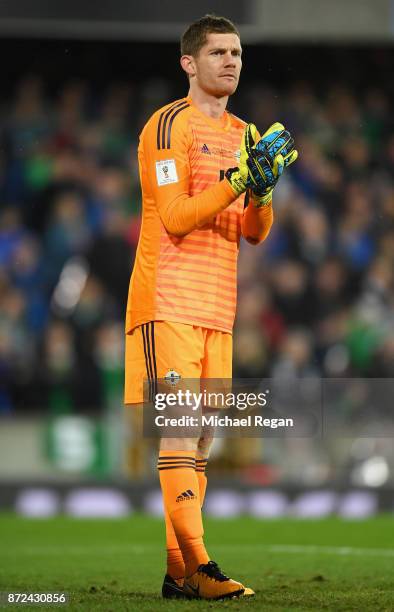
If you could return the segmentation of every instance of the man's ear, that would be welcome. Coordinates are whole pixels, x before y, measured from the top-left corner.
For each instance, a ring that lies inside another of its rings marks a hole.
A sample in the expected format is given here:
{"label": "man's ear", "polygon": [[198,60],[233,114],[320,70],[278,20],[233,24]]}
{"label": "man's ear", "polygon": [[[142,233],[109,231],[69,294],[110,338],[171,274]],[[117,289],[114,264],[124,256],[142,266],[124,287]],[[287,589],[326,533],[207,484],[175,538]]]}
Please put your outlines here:
{"label": "man's ear", "polygon": [[193,56],[189,55],[184,55],[180,58],[180,62],[181,66],[188,76],[189,78],[195,75],[195,65]]}

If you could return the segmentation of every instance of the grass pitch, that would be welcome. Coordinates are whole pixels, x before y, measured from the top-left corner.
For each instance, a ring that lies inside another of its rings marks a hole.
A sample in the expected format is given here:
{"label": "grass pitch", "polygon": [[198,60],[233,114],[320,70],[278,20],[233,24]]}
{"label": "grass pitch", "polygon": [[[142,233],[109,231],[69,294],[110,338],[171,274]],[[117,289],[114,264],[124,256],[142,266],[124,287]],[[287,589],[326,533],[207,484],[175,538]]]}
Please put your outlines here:
{"label": "grass pitch", "polygon": [[206,541],[209,552],[227,574],[244,582],[257,591],[254,599],[218,602],[161,600],[160,591],[165,566],[164,529],[162,521],[141,515],[119,520],[82,520],[63,517],[46,520],[31,520],[0,514],[0,591],[33,592],[68,592],[71,603],[61,606],[7,606],[7,609],[62,609],[68,611],[151,611],[212,610],[222,608],[237,611],[347,611],[394,611],[394,518],[384,516],[365,521],[346,521],[333,518],[313,521],[288,519],[259,521],[247,518],[205,521]]}

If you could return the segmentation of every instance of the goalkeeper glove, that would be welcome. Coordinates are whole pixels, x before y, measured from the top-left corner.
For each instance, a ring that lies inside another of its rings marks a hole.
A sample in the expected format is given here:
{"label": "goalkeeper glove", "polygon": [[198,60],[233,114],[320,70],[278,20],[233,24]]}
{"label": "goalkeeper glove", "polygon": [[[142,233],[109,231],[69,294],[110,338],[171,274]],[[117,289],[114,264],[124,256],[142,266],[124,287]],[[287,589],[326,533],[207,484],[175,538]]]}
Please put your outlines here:
{"label": "goalkeeper glove", "polygon": [[225,175],[238,195],[244,192],[247,188],[251,189],[254,195],[253,202],[256,207],[264,206],[270,202],[272,191],[281,175],[285,166],[290,164],[297,158],[298,154],[294,147],[294,142],[289,133],[278,122],[269,128],[256,145],[257,128],[252,124],[248,124],[245,129],[241,144],[239,168],[230,168]]}
{"label": "goalkeeper glove", "polygon": [[261,165],[261,169],[268,178],[266,185],[263,189],[253,187],[250,189],[251,201],[256,208],[260,208],[269,204],[272,199],[272,192],[276,184],[283,172],[285,165],[282,155],[279,154],[271,161],[268,155],[265,159],[263,164]]}
{"label": "goalkeeper glove", "polygon": [[258,188],[251,188],[252,203],[255,207],[259,208],[270,203],[272,196],[272,192],[285,167],[290,165],[298,158],[298,152],[294,147],[294,140],[290,134],[281,123],[277,122],[267,130],[256,144],[252,150],[265,155],[266,162],[268,166],[265,170],[265,174],[270,177],[270,168],[273,175],[272,181],[273,185],[262,190]]}
{"label": "goalkeeper glove", "polygon": [[282,124],[277,122],[269,128],[255,145],[255,150],[261,153],[264,153],[272,159],[281,154],[283,158],[285,167],[290,165],[298,158],[298,151],[294,149],[294,140],[289,132],[284,127]]}

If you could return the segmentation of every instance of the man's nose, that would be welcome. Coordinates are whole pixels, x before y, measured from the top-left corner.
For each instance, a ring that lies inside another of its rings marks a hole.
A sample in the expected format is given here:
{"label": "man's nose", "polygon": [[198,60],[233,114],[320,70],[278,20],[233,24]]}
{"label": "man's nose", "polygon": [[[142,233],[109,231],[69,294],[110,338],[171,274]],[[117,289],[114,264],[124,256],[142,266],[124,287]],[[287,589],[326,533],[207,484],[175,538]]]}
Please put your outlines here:
{"label": "man's nose", "polygon": [[234,66],[236,65],[236,61],[234,56],[231,52],[227,52],[225,56],[225,65],[228,66]]}

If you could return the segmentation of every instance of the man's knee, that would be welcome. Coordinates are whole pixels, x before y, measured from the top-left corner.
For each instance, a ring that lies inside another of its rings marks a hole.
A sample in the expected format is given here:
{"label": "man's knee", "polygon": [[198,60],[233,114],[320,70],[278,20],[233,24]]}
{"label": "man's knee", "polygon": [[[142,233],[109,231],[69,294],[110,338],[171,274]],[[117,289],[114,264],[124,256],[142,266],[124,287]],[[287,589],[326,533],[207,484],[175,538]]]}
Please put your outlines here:
{"label": "man's knee", "polygon": [[160,444],[160,450],[175,450],[196,451],[198,446],[199,438],[175,438],[167,437],[161,439]]}
{"label": "man's knee", "polygon": [[208,456],[211,446],[213,442],[213,436],[201,435],[198,441],[197,446],[197,454],[204,458]]}

